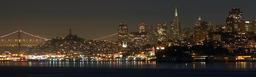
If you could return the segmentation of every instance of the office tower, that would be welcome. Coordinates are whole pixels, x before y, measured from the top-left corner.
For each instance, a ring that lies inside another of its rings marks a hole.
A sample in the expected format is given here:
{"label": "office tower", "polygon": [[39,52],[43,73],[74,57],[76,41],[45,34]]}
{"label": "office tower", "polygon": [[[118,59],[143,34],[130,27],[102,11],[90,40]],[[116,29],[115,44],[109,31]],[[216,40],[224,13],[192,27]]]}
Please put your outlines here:
{"label": "office tower", "polygon": [[118,42],[119,46],[126,47],[127,47],[127,43],[129,39],[128,33],[129,35],[128,31],[128,27],[127,24],[123,23],[121,23],[119,24],[118,33]]}
{"label": "office tower", "polygon": [[198,17],[198,19],[195,24],[194,26],[194,30],[193,39],[195,43],[201,43],[205,40],[207,39],[208,29],[207,31],[208,27],[208,23],[206,21],[202,21],[202,18],[200,17]]}
{"label": "office tower", "polygon": [[252,23],[249,21],[245,21],[244,24],[244,30],[245,32],[249,32],[250,31],[251,33],[252,28],[251,30],[252,26]]}
{"label": "office tower", "polygon": [[141,33],[145,33],[146,31],[146,24],[143,22],[142,22],[138,24],[138,32]]}
{"label": "office tower", "polygon": [[177,8],[175,8],[175,15],[173,16],[175,16],[171,23],[170,28],[170,38],[172,41],[176,41],[181,40],[181,32],[180,21],[179,20]]}
{"label": "office tower", "polygon": [[130,36],[131,40],[131,42],[135,44],[137,46],[142,46],[148,43],[149,37],[147,36],[149,36],[147,31],[146,28],[146,24],[143,22],[142,22],[138,24],[138,31],[136,32],[131,32]]}
{"label": "office tower", "polygon": [[229,13],[228,17],[226,19],[226,27],[225,28],[227,29],[224,29],[228,32],[245,32],[244,21],[242,17],[243,13],[239,8],[234,8],[230,10]]}
{"label": "office tower", "polygon": [[253,20],[251,23],[251,28],[250,28],[252,32],[256,33],[256,20]]}
{"label": "office tower", "polygon": [[157,24],[156,32],[157,40],[158,42],[162,42],[167,41],[168,36],[167,33],[167,25],[165,24]]}

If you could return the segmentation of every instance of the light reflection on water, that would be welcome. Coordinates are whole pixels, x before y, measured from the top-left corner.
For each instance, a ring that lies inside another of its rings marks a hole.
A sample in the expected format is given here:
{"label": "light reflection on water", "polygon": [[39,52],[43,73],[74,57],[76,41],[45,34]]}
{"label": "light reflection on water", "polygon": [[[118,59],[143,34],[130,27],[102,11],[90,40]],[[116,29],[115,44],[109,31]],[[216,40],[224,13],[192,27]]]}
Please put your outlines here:
{"label": "light reflection on water", "polygon": [[154,61],[127,61],[123,62],[115,61],[102,62],[104,61],[94,62],[76,62],[58,61],[34,61],[22,62],[4,61],[0,61],[0,66],[2,66],[7,67],[5,66],[14,67],[63,67],[82,68],[131,68],[142,69],[146,68],[151,69],[229,69],[234,70],[232,69],[239,70],[243,70],[256,69],[256,62],[226,62],[212,63],[200,62],[182,63],[157,63]]}
{"label": "light reflection on water", "polygon": [[76,62],[60,61],[35,61],[21,62],[5,61],[0,61],[0,66],[4,66],[17,67],[79,67],[84,68],[82,67],[89,68],[155,68],[156,64],[156,62],[154,61],[131,61],[127,62],[129,61],[123,62],[115,61],[111,61],[103,62],[105,61],[85,62]]}

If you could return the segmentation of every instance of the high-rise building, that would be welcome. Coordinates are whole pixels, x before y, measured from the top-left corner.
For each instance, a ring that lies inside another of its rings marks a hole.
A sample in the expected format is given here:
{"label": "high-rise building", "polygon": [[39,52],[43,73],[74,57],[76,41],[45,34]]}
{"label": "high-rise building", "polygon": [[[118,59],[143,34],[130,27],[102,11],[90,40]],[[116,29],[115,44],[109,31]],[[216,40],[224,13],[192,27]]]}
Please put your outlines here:
{"label": "high-rise building", "polygon": [[156,32],[157,40],[158,42],[162,42],[167,41],[168,37],[167,32],[167,25],[165,24],[157,24]]}
{"label": "high-rise building", "polygon": [[142,46],[146,44],[148,44],[149,38],[148,32],[147,32],[146,28],[146,24],[143,22],[142,22],[138,24],[138,32],[131,32],[130,36],[131,40],[131,42],[132,42],[137,46]]}
{"label": "high-rise building", "polygon": [[194,30],[193,39],[195,43],[199,43],[202,42],[207,39],[208,32],[207,28],[208,30],[208,23],[206,21],[202,21],[202,19],[203,18],[199,17],[194,26]]}
{"label": "high-rise building", "polygon": [[181,28],[179,19],[178,14],[177,8],[175,8],[175,11],[174,18],[171,23],[170,28],[170,38],[172,41],[176,41],[181,40]]}
{"label": "high-rise building", "polygon": [[148,32],[147,30],[148,36],[149,44],[155,44],[157,41],[156,32],[157,34],[156,29],[156,27],[152,25],[153,26],[148,26]]}
{"label": "high-rise building", "polygon": [[251,23],[251,28],[250,28],[252,32],[256,33],[256,20],[253,20]]}
{"label": "high-rise building", "polygon": [[229,13],[228,17],[226,19],[226,27],[225,27],[227,32],[245,32],[245,30],[244,21],[242,17],[243,13],[239,8],[234,8],[230,10]]}
{"label": "high-rise building", "polygon": [[121,23],[119,24],[118,33],[118,44],[121,46],[126,47],[127,45],[127,43],[129,39],[128,33],[129,35],[128,31],[128,27],[127,24],[123,23]]}
{"label": "high-rise building", "polygon": [[252,28],[252,23],[249,21],[245,21],[244,24],[245,22],[244,26],[244,30],[245,32],[249,32],[250,31],[251,33],[251,29],[249,28]]}
{"label": "high-rise building", "polygon": [[221,34],[219,32],[223,31],[221,29],[222,26],[220,25],[213,25],[210,21],[208,24],[208,36],[207,40],[210,41],[215,41],[217,43],[219,41],[221,41]]}
{"label": "high-rise building", "polygon": [[142,22],[138,24],[138,31],[139,33],[143,33],[146,32],[146,24],[143,22]]}
{"label": "high-rise building", "polygon": [[143,44],[141,45],[146,44],[147,44],[149,40],[149,34],[147,30],[147,26],[144,22],[140,22],[142,23],[138,24],[139,36],[141,40],[140,42]]}

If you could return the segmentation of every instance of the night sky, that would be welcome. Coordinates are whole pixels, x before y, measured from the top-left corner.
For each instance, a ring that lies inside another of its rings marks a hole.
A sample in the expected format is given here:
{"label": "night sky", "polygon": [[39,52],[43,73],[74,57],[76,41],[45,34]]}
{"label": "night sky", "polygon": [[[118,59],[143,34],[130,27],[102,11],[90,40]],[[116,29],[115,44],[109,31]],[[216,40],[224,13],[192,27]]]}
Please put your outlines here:
{"label": "night sky", "polygon": [[256,4],[256,0],[2,0],[0,3],[0,35],[2,35],[14,31],[21,25],[20,27],[27,32],[39,35],[44,37],[51,38],[58,36],[63,36],[67,34],[69,26],[71,26],[73,30],[73,33],[85,38],[90,39],[114,33],[117,31],[118,24],[121,22],[125,22],[128,24],[130,31],[135,31],[136,26],[139,22],[144,21],[149,25],[153,25],[165,22],[170,23],[170,22],[174,15],[174,8],[177,7],[179,12],[180,17],[183,27],[187,27],[192,25],[195,21],[198,16],[202,16],[204,20],[210,21],[215,24],[223,24],[229,10],[234,7],[241,8],[244,13],[245,19],[251,19],[255,18],[256,10],[255,11]]}

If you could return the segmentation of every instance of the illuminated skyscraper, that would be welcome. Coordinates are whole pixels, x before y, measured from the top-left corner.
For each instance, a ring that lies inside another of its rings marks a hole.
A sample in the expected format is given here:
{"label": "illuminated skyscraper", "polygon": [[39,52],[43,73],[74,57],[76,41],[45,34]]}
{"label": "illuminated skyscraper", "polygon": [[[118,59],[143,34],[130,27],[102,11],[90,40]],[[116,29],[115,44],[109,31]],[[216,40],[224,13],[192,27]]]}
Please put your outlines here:
{"label": "illuminated skyscraper", "polygon": [[146,29],[146,24],[143,22],[142,22],[138,24],[138,31],[136,32],[131,32],[129,37],[131,38],[131,42],[135,44],[135,46],[142,46],[146,44],[148,44],[149,38],[149,34]]}
{"label": "illuminated skyscraper", "polygon": [[156,32],[157,40],[158,42],[162,42],[167,41],[168,36],[167,35],[167,25],[165,24],[157,24]]}
{"label": "illuminated skyscraper", "polygon": [[129,39],[128,35],[129,33],[128,32],[128,28],[127,24],[123,23],[121,23],[119,24],[118,33],[118,42],[120,46],[127,46],[123,44],[127,44],[127,43]]}
{"label": "illuminated skyscraper", "polygon": [[249,28],[252,28],[252,23],[249,21],[245,21],[244,24],[245,22],[244,27],[244,31],[247,32],[251,31],[253,30]]}
{"label": "illuminated skyscraper", "polygon": [[143,33],[146,32],[146,24],[144,22],[140,22],[142,23],[138,24],[138,31],[139,33]]}
{"label": "illuminated skyscraper", "polygon": [[180,21],[179,20],[177,8],[175,8],[175,16],[171,23],[170,28],[170,39],[174,41],[182,40],[181,39],[180,35],[181,37],[181,32]]}
{"label": "illuminated skyscraper", "polygon": [[199,43],[202,42],[207,39],[207,33],[208,35],[207,31],[208,27],[208,23],[206,21],[202,21],[202,19],[203,18],[199,17],[194,26],[194,30],[193,39],[195,43]]}
{"label": "illuminated skyscraper", "polygon": [[225,30],[229,32],[244,32],[245,31],[244,22],[243,17],[242,19],[243,12],[240,12],[242,11],[238,8],[234,8],[230,10],[229,13],[228,17],[226,19],[226,25],[228,25],[224,28],[227,28]]}
{"label": "illuminated skyscraper", "polygon": [[147,26],[144,22],[140,22],[142,23],[138,24],[139,36],[141,40],[140,42],[143,44],[147,44],[149,40],[149,34],[147,30]]}
{"label": "illuminated skyscraper", "polygon": [[251,24],[252,24],[250,29],[251,29],[252,32],[256,33],[256,20],[253,20]]}
{"label": "illuminated skyscraper", "polygon": [[142,22],[138,24],[138,27],[136,32],[128,32],[128,28],[127,24],[123,23],[121,23],[119,24],[118,33],[118,42],[119,46],[121,46],[125,48],[132,45],[135,46],[140,47],[138,46],[142,46],[149,43],[149,33],[147,31],[146,25],[147,26],[144,22]]}

